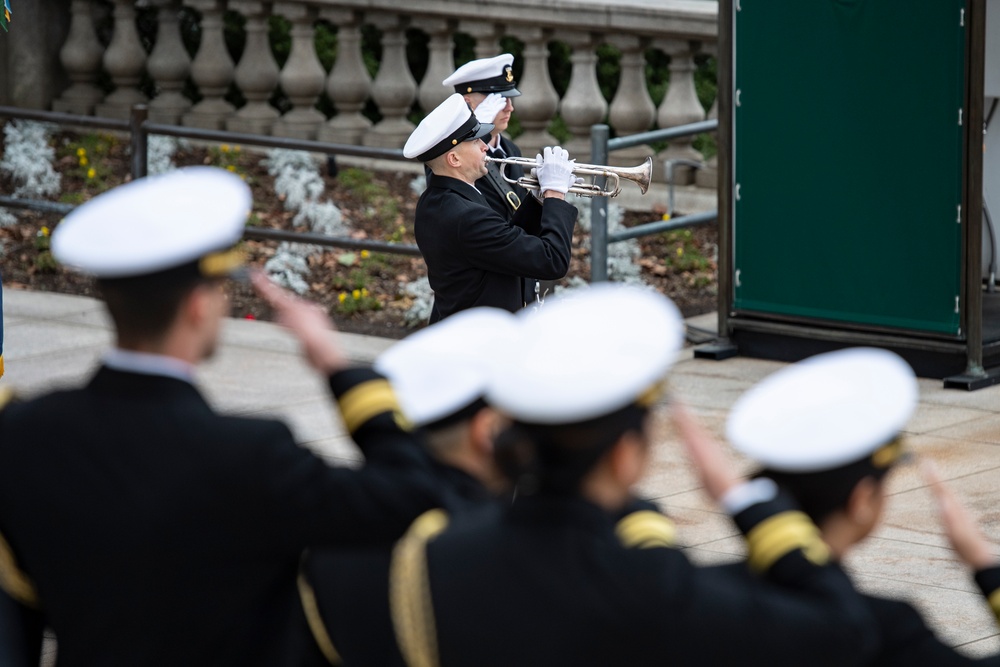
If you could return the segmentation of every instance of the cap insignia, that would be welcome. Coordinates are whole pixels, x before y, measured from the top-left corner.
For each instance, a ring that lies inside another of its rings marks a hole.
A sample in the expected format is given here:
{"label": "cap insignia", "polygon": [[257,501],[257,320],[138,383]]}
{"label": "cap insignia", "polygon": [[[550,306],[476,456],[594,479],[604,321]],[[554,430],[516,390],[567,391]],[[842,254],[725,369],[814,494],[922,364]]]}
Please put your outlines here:
{"label": "cap insignia", "polygon": [[506,80],[508,83],[513,82],[514,78],[513,76],[512,69],[510,66],[506,66],[508,67],[505,67],[505,76]]}

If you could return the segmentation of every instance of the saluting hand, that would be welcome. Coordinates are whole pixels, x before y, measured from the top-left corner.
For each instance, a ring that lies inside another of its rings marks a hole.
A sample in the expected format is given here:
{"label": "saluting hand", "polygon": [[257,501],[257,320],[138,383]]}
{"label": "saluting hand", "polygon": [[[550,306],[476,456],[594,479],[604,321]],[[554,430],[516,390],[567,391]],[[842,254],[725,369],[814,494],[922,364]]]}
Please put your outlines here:
{"label": "saluting hand", "polygon": [[477,120],[481,123],[493,123],[498,113],[506,107],[507,103],[507,98],[497,93],[492,93],[488,95],[478,104],[473,112]]}
{"label": "saluting hand", "polygon": [[347,368],[348,364],[333,334],[336,330],[330,318],[318,305],[300,298],[274,284],[263,272],[256,271],[251,274],[251,281],[258,294],[268,302],[275,311],[277,321],[288,329],[299,340],[308,361],[316,370],[326,375]]}
{"label": "saluting hand", "polygon": [[682,402],[672,396],[671,401],[672,420],[679,434],[688,456],[694,465],[701,481],[707,492],[714,500],[719,501],[726,493],[737,485],[738,480],[720,444],[697,420]]}
{"label": "saluting hand", "polygon": [[945,485],[933,463],[925,458],[920,465],[922,475],[928,483],[937,502],[941,521],[949,542],[962,560],[977,571],[997,564],[1000,559],[993,555],[987,542],[968,510],[958,499],[950,488]]}

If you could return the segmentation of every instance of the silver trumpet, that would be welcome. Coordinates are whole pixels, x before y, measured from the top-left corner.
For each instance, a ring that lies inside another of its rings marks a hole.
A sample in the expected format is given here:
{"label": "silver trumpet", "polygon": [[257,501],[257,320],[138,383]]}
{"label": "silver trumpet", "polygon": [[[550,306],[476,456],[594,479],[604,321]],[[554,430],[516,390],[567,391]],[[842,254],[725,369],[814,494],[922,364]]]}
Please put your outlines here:
{"label": "silver trumpet", "polygon": [[[636,183],[644,195],[651,181],[652,165],[652,158],[648,156],[645,162],[635,167],[627,168],[600,165],[576,164],[573,173],[578,176],[605,177],[609,180],[603,188],[593,182],[574,185],[568,192],[588,197],[602,196],[615,197],[621,192],[621,178]],[[507,183],[519,185],[527,190],[539,190],[538,179],[527,175],[517,179],[509,178],[506,173],[506,165],[521,165],[527,173],[537,166],[536,159],[521,157],[493,158],[486,156],[485,161],[500,164],[500,174]]]}

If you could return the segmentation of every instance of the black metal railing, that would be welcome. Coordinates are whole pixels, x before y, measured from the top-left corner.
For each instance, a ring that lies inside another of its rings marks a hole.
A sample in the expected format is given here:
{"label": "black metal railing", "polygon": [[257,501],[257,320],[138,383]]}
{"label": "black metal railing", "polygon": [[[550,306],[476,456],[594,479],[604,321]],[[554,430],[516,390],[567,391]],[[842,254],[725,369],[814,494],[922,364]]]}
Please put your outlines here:
{"label": "black metal railing", "polygon": [[[148,168],[148,139],[150,135],[162,135],[211,142],[305,151],[330,155],[342,155],[401,161],[406,160],[401,150],[359,146],[271,136],[240,133],[149,123],[147,105],[137,105],[132,108],[128,122],[123,120],[0,106],[0,117],[34,120],[62,126],[82,127],[127,132],[129,136],[131,154],[130,171],[132,179],[146,177]],[[244,238],[298,242],[317,245],[392,254],[420,256],[419,249],[414,245],[365,240],[312,233],[250,227],[244,230]],[[17,208],[64,215],[73,210],[73,205],[41,200],[24,199],[0,196],[0,207]]]}
{"label": "black metal railing", "polygon": [[[683,216],[665,221],[652,221],[609,235],[607,218],[608,197],[593,197],[591,204],[591,282],[608,281],[608,248],[609,244],[667,231],[716,222],[718,218],[718,210],[714,211]],[[602,124],[591,126],[591,158],[595,164],[607,164],[609,152],[644,144],[675,139],[715,131],[718,127],[718,120],[709,120],[700,122],[611,139],[609,126]],[[667,184],[671,189],[671,203],[673,182]]]}

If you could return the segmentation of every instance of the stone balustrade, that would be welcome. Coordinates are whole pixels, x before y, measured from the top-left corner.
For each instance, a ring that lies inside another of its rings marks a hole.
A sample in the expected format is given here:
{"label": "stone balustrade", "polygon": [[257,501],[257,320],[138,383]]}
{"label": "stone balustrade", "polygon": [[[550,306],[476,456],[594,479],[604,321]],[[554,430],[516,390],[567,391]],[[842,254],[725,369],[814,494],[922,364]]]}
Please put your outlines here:
{"label": "stone balustrade", "polygon": [[[502,39],[513,38],[523,45],[516,68],[522,95],[513,101],[522,132],[516,140],[526,155],[556,141],[548,129],[555,114],[560,115],[570,135],[566,148],[583,162],[590,156],[589,126],[606,121],[619,136],[701,120],[708,116],[695,91],[695,57],[715,53],[717,5],[713,0],[420,0],[403,5],[392,0],[316,0],[310,1],[204,0],[63,0],[70,17],[63,17],[65,37],[58,46],[59,81],[66,82],[44,103],[59,111],[125,118],[131,105],[147,100],[139,83],[146,74],[155,85],[156,95],[149,101],[150,117],[156,122],[383,147],[400,148],[413,128],[413,110],[429,111],[451,92],[439,83],[455,68],[455,34],[471,36],[476,58],[500,54]],[[607,43],[620,51],[620,76],[612,100],[603,97],[597,78],[597,48]],[[645,73],[650,49],[668,55],[670,83],[659,106],[654,105]],[[280,68],[270,47],[267,24],[271,15],[282,15],[291,25],[288,57]],[[561,98],[549,74],[550,43],[561,42],[570,48],[568,85]],[[336,32],[336,56],[328,72],[320,62],[315,46],[316,22],[327,22]],[[245,46],[235,62],[226,46],[224,12],[236,12],[244,18]],[[380,36],[381,58],[372,77],[362,55],[362,29],[374,25]],[[179,20],[183,7],[197,11],[199,44],[192,59],[183,43]],[[426,36],[426,70],[417,82],[406,55],[415,31]],[[689,139],[673,142],[655,161],[661,179],[663,159],[702,160]],[[154,7],[158,27],[145,46],[136,22],[137,7]],[[615,156],[616,163],[633,165],[655,151],[643,145]],[[38,107],[37,89],[18,98],[17,90],[7,92],[8,103]],[[14,46],[0,52],[0,74],[13,71]],[[318,110],[316,102],[325,91],[336,112],[329,118]],[[282,113],[270,103],[278,87],[287,100]],[[107,45],[98,38],[98,18],[111,28]],[[98,84],[100,77],[110,78],[114,90],[106,94]],[[201,98],[194,105],[185,94],[193,84]],[[232,103],[232,86],[246,102],[238,108]],[[695,174],[678,169],[678,181],[690,181]],[[370,121],[372,104],[381,120]],[[11,37],[25,24],[14,25]]]}

